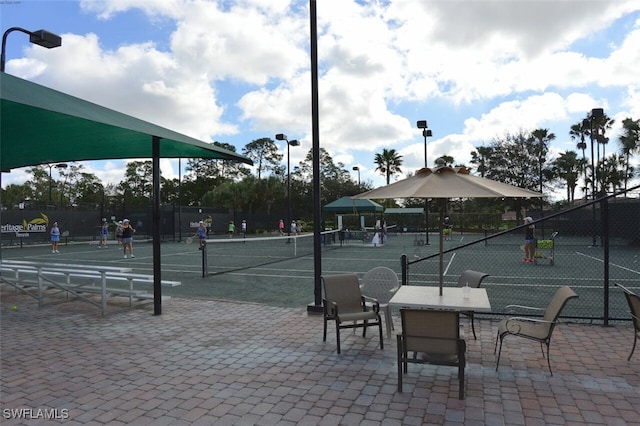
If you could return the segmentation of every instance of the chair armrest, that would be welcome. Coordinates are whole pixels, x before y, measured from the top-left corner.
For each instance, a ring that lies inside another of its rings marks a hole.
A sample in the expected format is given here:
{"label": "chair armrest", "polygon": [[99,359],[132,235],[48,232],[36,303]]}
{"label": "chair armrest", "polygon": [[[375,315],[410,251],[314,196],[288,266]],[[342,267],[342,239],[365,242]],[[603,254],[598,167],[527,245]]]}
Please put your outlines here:
{"label": "chair armrest", "polygon": [[[510,322],[515,321],[535,323],[544,324],[553,324],[558,323],[554,321],[550,321],[528,317],[509,317],[505,322],[505,327],[509,333],[518,334],[520,330],[515,331],[510,329]],[[511,328],[519,328],[518,324],[514,324]]]}
{"label": "chair armrest", "polygon": [[519,309],[524,310],[528,310],[542,312],[546,310],[543,308],[533,307],[521,305],[508,305],[504,308],[508,311],[511,310]]}
{"label": "chair armrest", "polygon": [[363,308],[365,308],[367,302],[371,304],[373,308],[374,312],[379,313],[380,306],[378,300],[374,298],[362,295],[362,302]]}
{"label": "chair armrest", "polygon": [[338,307],[336,303],[334,302],[329,302],[325,299],[323,299],[323,304],[325,308],[327,314],[331,315],[332,316],[337,316],[338,314]]}

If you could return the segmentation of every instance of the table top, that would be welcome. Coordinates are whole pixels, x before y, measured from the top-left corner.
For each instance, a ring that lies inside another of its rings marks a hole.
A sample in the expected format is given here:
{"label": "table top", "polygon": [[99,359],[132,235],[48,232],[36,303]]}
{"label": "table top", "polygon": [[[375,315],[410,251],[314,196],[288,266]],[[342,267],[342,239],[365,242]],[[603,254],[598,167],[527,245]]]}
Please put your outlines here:
{"label": "table top", "polygon": [[425,286],[417,286],[405,285],[400,287],[389,302],[389,305],[402,308],[419,309],[437,309],[461,311],[491,312],[491,305],[485,288],[470,288],[469,298],[464,298],[463,289],[460,287],[447,287],[443,288],[443,295],[439,296],[439,287]]}

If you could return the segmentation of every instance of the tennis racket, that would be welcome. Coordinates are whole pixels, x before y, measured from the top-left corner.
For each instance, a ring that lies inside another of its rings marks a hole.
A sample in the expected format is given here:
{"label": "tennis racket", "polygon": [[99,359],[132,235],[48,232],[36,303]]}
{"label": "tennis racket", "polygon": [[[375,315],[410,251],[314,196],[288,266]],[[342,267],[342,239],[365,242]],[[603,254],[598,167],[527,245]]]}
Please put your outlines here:
{"label": "tennis racket", "polygon": [[188,237],[187,239],[186,237],[185,243],[188,244],[192,244],[193,240],[193,238],[192,237]]}

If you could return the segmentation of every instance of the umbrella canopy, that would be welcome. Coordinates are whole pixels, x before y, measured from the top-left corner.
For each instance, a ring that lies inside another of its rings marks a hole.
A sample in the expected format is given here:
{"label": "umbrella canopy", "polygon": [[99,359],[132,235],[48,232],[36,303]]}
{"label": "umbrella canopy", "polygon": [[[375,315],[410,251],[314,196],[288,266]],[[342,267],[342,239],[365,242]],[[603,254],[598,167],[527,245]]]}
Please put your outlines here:
{"label": "umbrella canopy", "polygon": [[[471,175],[467,168],[461,167],[454,168],[446,166],[420,169],[415,175],[406,179],[356,195],[352,198],[359,199],[420,198],[445,199],[452,198],[523,198],[542,197],[543,194],[489,179]],[[439,277],[440,295],[442,295],[443,277],[443,259],[442,216],[440,220]],[[441,210],[440,215],[444,215]]]}
{"label": "umbrella canopy", "polygon": [[542,197],[541,193],[517,187],[493,180],[471,175],[468,169],[461,167],[455,168],[445,166],[433,168],[422,168],[413,176],[376,189],[351,197],[355,199],[380,199],[403,198],[509,198],[519,198]]}

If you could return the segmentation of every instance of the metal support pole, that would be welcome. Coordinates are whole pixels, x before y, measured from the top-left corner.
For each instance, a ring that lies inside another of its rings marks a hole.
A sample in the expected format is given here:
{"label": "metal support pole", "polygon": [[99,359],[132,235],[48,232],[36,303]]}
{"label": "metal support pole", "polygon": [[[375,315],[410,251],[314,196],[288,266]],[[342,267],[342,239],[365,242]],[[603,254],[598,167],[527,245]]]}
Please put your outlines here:
{"label": "metal support pole", "polygon": [[609,211],[608,198],[602,198],[601,205],[602,243],[604,250],[603,256],[604,276],[604,326],[609,326],[609,291],[610,289],[609,282]]}

